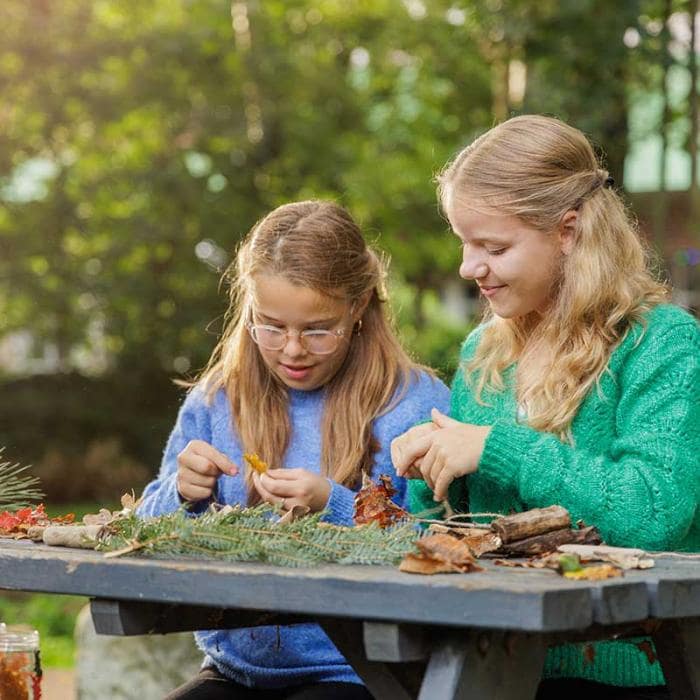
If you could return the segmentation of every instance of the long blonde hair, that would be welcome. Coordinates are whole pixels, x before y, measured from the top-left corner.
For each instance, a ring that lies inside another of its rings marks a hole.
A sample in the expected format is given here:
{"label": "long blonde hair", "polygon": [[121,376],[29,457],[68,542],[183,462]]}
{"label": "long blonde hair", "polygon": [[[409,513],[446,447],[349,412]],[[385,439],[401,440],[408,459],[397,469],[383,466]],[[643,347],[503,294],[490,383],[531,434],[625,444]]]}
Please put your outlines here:
{"label": "long blonde hair", "polygon": [[[413,370],[417,368],[401,346],[384,312],[386,267],[384,260],[367,245],[357,225],[346,210],[332,202],[304,201],[280,206],[257,223],[245,238],[224,277],[230,282],[230,302],[222,336],[198,382],[205,387],[210,396],[221,388],[225,389],[232,408],[234,427],[245,451],[255,452],[271,466],[280,467],[290,438],[287,388],[267,367],[245,327],[252,315],[251,277],[259,273],[279,275],[294,284],[337,298],[340,293],[348,305],[370,296],[362,316],[361,333],[353,332],[345,362],[325,387],[325,406],[322,429],[322,473],[349,487],[357,485],[362,471],[370,471],[378,446],[372,435],[372,421],[405,391]],[[249,504],[259,501],[249,468],[246,474]]]}
{"label": "long blonde hair", "polygon": [[582,401],[605,370],[611,353],[627,332],[632,322],[641,321],[643,313],[666,299],[668,288],[652,274],[648,250],[641,240],[637,228],[586,138],[580,131],[548,116],[528,115],[513,118],[491,129],[459,153],[438,178],[440,199],[444,208],[448,198],[453,204],[480,207],[514,217],[547,235],[559,228],[565,213],[575,209],[578,213],[573,250],[562,259],[554,299],[546,314],[504,319],[486,311],[486,325],[472,360],[465,368],[466,376],[474,385],[477,399],[482,402],[483,389],[503,390],[503,370],[517,360],[516,391],[519,404],[527,408],[528,424],[571,441],[571,424]]}

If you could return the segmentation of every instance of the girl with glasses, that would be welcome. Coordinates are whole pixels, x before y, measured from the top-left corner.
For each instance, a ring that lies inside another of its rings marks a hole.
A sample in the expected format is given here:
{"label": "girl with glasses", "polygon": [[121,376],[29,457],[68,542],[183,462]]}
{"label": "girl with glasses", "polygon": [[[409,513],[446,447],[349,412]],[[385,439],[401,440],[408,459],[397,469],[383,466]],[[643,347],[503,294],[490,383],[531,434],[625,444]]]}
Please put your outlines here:
{"label": "girl with glasses", "polygon": [[[597,526],[607,544],[656,550],[700,551],[700,328],[691,314],[667,302],[667,288],[653,276],[643,244],[607,172],[601,166],[583,133],[553,118],[529,115],[510,119],[489,131],[463,150],[438,178],[441,205],[464,253],[459,275],[478,284],[487,304],[484,321],[466,340],[453,386],[450,418],[434,410],[433,423],[414,428],[393,443],[394,463],[399,474],[421,478],[411,482],[412,508],[422,510],[448,494],[456,500],[468,492],[470,511],[507,513],[558,504],[568,508],[573,520]],[[652,642],[638,638],[593,644],[556,646],[548,651],[539,697],[668,698],[659,662],[643,652]]]}
{"label": "girl with glasses", "polygon": [[[400,505],[405,500],[406,482],[396,477],[390,460],[390,442],[436,409],[447,410],[449,390],[428,371],[414,363],[400,345],[385,314],[385,268],[380,257],[367,246],[356,223],[344,209],[331,202],[309,201],[280,206],[255,225],[243,242],[227,274],[231,282],[230,301],[224,332],[206,368],[188,393],[169,439],[158,478],[146,487],[140,511],[145,516],[172,512],[186,502],[196,514],[212,503],[253,505],[265,501],[286,510],[298,505],[325,512],[325,521],[352,526],[353,503],[363,472],[375,479],[382,473],[391,476]],[[171,699],[250,697],[315,698],[370,698],[361,681],[318,626],[310,624],[196,633],[196,638],[205,655],[203,671],[196,679],[169,695]],[[271,467],[262,475],[244,465],[243,454],[256,453]]]}

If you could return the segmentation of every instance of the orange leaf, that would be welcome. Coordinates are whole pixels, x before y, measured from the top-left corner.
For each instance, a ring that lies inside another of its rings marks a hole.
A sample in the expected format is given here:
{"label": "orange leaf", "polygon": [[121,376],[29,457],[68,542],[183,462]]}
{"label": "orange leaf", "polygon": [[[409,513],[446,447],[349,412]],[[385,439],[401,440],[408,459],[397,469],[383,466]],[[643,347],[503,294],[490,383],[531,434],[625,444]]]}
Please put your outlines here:
{"label": "orange leaf", "polygon": [[262,474],[266,472],[269,466],[263,461],[260,458],[256,453],[244,453],[243,457],[250,467],[254,469],[258,474]]}

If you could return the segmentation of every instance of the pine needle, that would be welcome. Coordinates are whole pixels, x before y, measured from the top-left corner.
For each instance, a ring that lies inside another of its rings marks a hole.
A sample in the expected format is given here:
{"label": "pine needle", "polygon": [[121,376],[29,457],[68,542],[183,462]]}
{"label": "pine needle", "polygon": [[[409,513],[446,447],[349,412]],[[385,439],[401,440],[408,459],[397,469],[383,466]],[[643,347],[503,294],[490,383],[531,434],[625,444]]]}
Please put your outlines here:
{"label": "pine needle", "polygon": [[[41,500],[44,496],[43,492],[37,488],[39,481],[38,477],[28,475],[23,472],[29,469],[29,465],[22,467],[19,463],[4,462],[0,464],[0,510],[12,511],[29,506]],[[0,447],[0,456],[4,450],[4,447]]]}
{"label": "pine needle", "polygon": [[275,509],[265,503],[251,508],[237,507],[226,511],[208,512],[199,517],[192,517],[183,510],[154,518],[142,519],[132,514],[109,523],[97,547],[112,557],[128,554],[158,558],[182,557],[231,561],[256,561],[291,567],[306,567],[325,563],[395,565],[408,553],[416,550],[414,544],[421,534],[411,521],[382,530],[376,523],[355,527],[336,526],[321,522],[322,512],[280,524]]}

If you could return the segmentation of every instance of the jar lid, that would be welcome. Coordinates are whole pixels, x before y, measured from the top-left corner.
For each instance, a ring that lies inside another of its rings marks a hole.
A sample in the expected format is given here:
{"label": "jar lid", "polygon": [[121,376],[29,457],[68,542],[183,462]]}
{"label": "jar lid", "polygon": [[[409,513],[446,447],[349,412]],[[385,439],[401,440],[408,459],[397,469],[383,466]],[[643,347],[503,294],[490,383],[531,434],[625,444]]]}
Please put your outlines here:
{"label": "jar lid", "polygon": [[31,651],[39,648],[39,632],[25,625],[11,625],[9,626],[4,623],[0,623],[0,652],[23,651]]}

